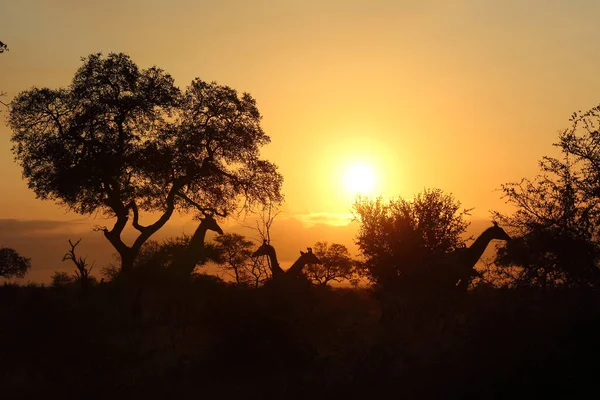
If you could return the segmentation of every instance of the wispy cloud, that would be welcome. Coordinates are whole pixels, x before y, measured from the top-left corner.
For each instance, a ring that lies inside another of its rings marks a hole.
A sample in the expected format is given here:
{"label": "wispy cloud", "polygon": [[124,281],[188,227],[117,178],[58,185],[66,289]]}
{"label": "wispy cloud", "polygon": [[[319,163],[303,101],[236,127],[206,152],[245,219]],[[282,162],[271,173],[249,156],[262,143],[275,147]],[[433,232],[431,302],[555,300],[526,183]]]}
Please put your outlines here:
{"label": "wispy cloud", "polygon": [[317,225],[324,224],[334,226],[345,226],[349,225],[352,221],[353,217],[351,213],[331,213],[324,212],[320,213],[297,214],[290,216],[299,220],[307,227],[311,227]]}
{"label": "wispy cloud", "polygon": [[0,219],[0,237],[5,236],[15,237],[24,236],[28,237],[40,235],[63,234],[67,231],[82,231],[89,230],[89,221],[85,220],[44,220],[36,219],[30,220],[8,219]]}

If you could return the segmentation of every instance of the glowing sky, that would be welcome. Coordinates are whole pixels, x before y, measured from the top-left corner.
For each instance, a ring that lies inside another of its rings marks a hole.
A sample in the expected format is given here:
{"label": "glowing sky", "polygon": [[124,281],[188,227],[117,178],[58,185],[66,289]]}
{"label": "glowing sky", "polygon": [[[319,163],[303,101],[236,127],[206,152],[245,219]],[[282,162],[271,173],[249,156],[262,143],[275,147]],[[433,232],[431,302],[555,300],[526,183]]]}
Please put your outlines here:
{"label": "glowing sky", "polygon": [[[273,140],[262,154],[278,165],[285,179],[285,216],[307,223],[314,216],[318,222],[339,224],[349,210],[354,195],[343,189],[346,170],[364,164],[375,172],[374,194],[411,196],[426,187],[438,187],[453,194],[478,217],[487,218],[489,210],[505,207],[497,190],[502,183],[535,174],[540,156],[554,153],[551,145],[573,111],[590,108],[600,102],[600,53],[595,50],[600,38],[600,3],[591,0],[427,1],[370,0],[310,1],[128,1],[31,0],[4,2],[1,11],[0,40],[8,44],[11,51],[0,55],[0,88],[11,97],[30,86],[67,86],[82,57],[94,52],[127,52],[141,68],[157,65],[173,75],[178,85],[184,88],[196,76],[252,93],[264,117],[263,127]],[[0,158],[1,180],[0,218],[61,220],[77,218],[50,202],[37,201],[21,180],[19,167],[13,162],[7,127],[0,125]]]}

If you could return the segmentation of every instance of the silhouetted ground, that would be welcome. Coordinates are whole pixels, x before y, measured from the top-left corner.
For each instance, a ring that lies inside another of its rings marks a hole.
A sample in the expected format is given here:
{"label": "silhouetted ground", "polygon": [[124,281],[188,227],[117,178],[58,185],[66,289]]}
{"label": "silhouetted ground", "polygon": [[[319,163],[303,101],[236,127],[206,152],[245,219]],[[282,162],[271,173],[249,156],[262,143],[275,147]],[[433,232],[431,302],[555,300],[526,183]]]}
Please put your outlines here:
{"label": "silhouetted ground", "polygon": [[482,399],[559,397],[576,398],[596,392],[597,364],[600,360],[600,293],[562,290],[544,292],[496,290],[474,291],[463,297],[404,306],[398,318],[384,327],[380,323],[380,305],[367,290],[309,288],[303,285],[243,289],[203,279],[190,284],[152,283],[134,287],[123,284],[105,284],[91,288],[85,296],[76,288],[0,287],[0,350],[2,398],[11,398],[171,398],[234,398],[238,399],[367,398],[475,398]]}

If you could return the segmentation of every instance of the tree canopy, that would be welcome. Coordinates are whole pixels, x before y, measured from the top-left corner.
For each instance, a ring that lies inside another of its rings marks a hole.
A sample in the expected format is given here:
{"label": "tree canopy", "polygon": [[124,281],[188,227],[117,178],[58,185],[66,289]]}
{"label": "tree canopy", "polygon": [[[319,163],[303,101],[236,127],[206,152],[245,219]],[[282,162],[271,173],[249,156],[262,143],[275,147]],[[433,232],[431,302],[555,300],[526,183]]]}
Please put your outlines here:
{"label": "tree canopy", "polygon": [[[39,198],[53,200],[75,212],[89,215],[98,213],[115,219],[114,226],[100,228],[121,256],[123,270],[131,268],[142,244],[164,225],[176,210],[185,213],[199,211],[226,215],[241,207],[250,208],[259,203],[280,202],[282,178],[274,164],[260,158],[259,149],[271,140],[260,127],[261,117],[254,98],[246,93],[240,95],[233,88],[196,79],[183,91],[176,87],[171,76],[157,67],[141,69],[126,55],[111,53],[105,56],[99,53],[85,57],[69,86],[57,89],[35,88],[22,92],[12,101],[9,122],[12,132],[13,152],[29,186]],[[120,238],[131,217],[131,226],[138,231],[138,236],[130,247]],[[150,223],[142,225],[140,211],[152,211],[159,216]]]}
{"label": "tree canopy", "polygon": [[7,278],[17,277],[18,278],[23,278],[31,266],[30,259],[22,256],[14,249],[6,247],[0,247],[0,277]]}
{"label": "tree canopy", "polygon": [[229,233],[215,237],[215,249],[218,255],[218,263],[221,268],[235,280],[236,284],[245,285],[256,287],[265,282],[270,276],[267,265],[261,259],[252,257],[252,248],[256,245],[242,235],[233,233]]}
{"label": "tree canopy", "polygon": [[516,211],[511,215],[496,212],[497,218],[510,227],[515,233],[515,239],[501,247],[496,261],[500,266],[520,267],[512,279],[514,285],[550,287],[561,285],[571,286],[596,285],[600,282],[600,272],[597,265],[600,260],[600,135],[600,106],[585,113],[574,113],[571,120],[572,126],[560,133],[559,140],[555,145],[561,149],[561,158],[545,157],[540,161],[540,174],[533,179],[523,179],[517,183],[508,183],[502,186],[505,199],[516,207]]}
{"label": "tree canopy", "polygon": [[317,242],[312,248],[314,253],[321,262],[321,264],[308,264],[303,271],[310,280],[315,284],[324,286],[333,281],[334,282],[350,281],[353,277],[355,262],[352,258],[346,246],[337,243]]}
{"label": "tree canopy", "polygon": [[399,198],[384,202],[382,198],[371,199],[359,199],[354,205],[354,213],[356,220],[360,223],[357,244],[366,261],[365,265],[368,276],[377,283],[384,284],[408,279],[425,270],[425,266],[434,260],[465,246],[463,235],[468,225],[465,219],[470,210],[461,209],[461,204],[450,194],[445,194],[441,189],[426,189],[411,200]]}

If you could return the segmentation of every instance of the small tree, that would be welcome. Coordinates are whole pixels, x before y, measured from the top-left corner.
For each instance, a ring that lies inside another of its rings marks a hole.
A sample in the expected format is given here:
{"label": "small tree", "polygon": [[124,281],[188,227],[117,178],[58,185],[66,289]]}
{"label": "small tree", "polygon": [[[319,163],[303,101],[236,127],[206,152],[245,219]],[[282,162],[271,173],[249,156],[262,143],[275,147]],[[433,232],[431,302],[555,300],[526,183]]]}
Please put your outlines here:
{"label": "small tree", "polygon": [[263,284],[271,278],[271,270],[267,260],[263,257],[251,258],[249,262],[246,266],[248,281],[250,285],[256,288]]}
{"label": "small tree", "polygon": [[[450,194],[445,194],[439,189],[426,189],[409,201],[401,198],[393,199],[386,203],[380,197],[374,200],[360,199],[354,204],[354,217],[360,224],[357,242],[365,260],[363,272],[372,280],[383,285],[393,285],[398,282],[412,281],[427,272],[432,272],[428,265],[437,264],[436,260],[460,248],[465,247],[464,233],[468,225],[465,219],[470,210],[461,208],[461,204]],[[426,276],[427,279],[434,280],[435,276]]]}
{"label": "small tree", "polygon": [[30,259],[22,256],[14,249],[6,247],[0,247],[0,277],[7,278],[17,277],[18,278],[23,278],[31,266]]}
{"label": "small tree", "polygon": [[303,271],[314,284],[325,286],[331,282],[351,281],[353,279],[355,262],[352,258],[346,246],[335,243],[329,244],[326,242],[317,242],[313,247],[313,251],[322,264],[310,264],[305,267]]}
{"label": "small tree", "polygon": [[262,260],[251,257],[253,247],[254,243],[241,235],[233,233],[221,235],[215,238],[215,249],[218,254],[218,265],[235,280],[236,284],[248,285],[257,287],[269,278],[268,267]]}
{"label": "small tree", "polygon": [[82,287],[85,288],[89,285],[91,278],[90,274],[93,267],[88,265],[86,258],[78,257],[76,256],[75,251],[76,246],[80,243],[82,239],[79,239],[75,244],[69,239],[70,250],[64,255],[62,260],[63,262],[69,260],[74,263],[76,268],[75,273],[75,277]]}
{"label": "small tree", "polygon": [[219,254],[220,264],[235,280],[237,284],[244,284],[248,282],[248,279],[246,267],[251,258],[253,242],[248,240],[242,235],[232,233],[218,236],[215,238],[217,250]]}

